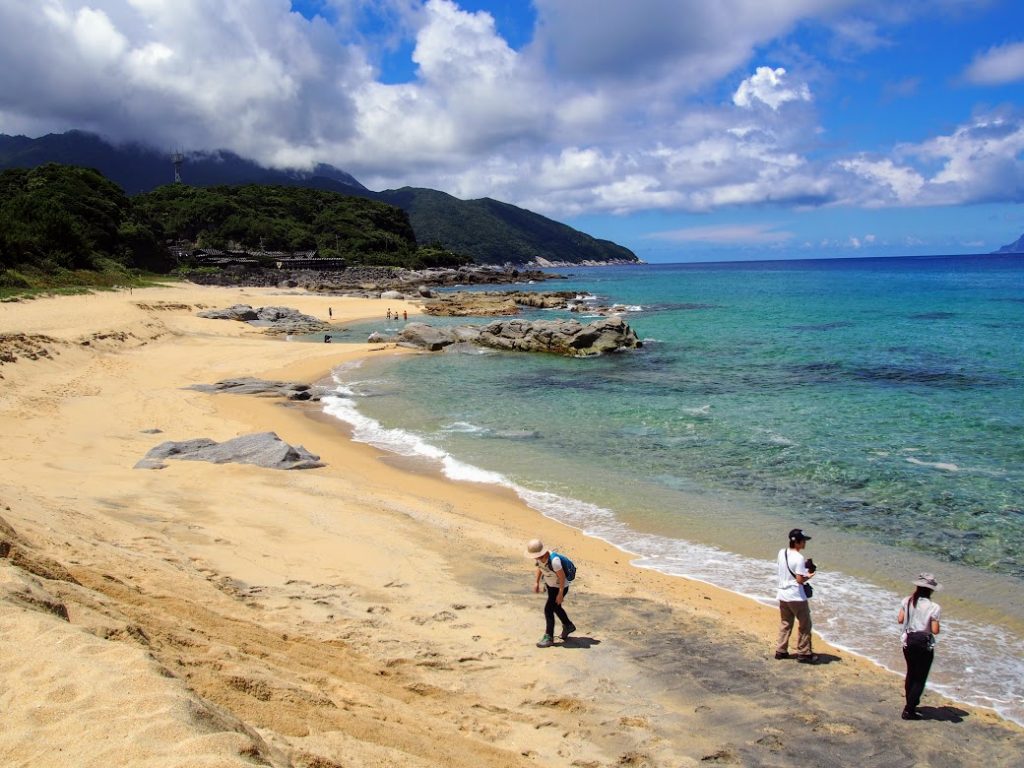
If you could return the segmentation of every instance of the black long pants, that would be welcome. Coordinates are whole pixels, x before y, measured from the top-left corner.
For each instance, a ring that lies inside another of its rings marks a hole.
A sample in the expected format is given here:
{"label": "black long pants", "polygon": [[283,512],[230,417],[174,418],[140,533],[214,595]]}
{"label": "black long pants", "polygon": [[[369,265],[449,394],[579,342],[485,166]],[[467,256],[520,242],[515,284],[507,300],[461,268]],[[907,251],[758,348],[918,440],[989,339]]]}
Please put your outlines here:
{"label": "black long pants", "polygon": [[[572,623],[561,605],[556,603],[556,599],[559,591],[558,587],[553,587],[545,585],[547,590],[547,598],[544,609],[546,624],[545,634],[554,637],[554,622],[556,614],[562,625],[568,625]],[[568,592],[568,585],[563,589],[563,601]]]}
{"label": "black long pants", "polygon": [[913,711],[919,705],[934,656],[934,650],[903,647],[903,652],[907,665],[907,671],[905,681],[906,711]]}

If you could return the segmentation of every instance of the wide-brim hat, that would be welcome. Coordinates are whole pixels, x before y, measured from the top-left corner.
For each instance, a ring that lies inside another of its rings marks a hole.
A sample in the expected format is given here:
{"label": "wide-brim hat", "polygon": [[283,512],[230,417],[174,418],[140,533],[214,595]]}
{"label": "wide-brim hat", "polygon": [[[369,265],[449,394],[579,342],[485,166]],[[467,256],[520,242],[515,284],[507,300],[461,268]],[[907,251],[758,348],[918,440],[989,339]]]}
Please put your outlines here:
{"label": "wide-brim hat", "polygon": [[544,545],[542,541],[538,539],[535,539],[530,541],[524,554],[526,558],[534,559],[542,557],[548,553],[548,549]]}
{"label": "wide-brim hat", "polygon": [[942,586],[931,573],[920,573],[913,582],[914,586],[926,588],[935,591],[941,590]]}

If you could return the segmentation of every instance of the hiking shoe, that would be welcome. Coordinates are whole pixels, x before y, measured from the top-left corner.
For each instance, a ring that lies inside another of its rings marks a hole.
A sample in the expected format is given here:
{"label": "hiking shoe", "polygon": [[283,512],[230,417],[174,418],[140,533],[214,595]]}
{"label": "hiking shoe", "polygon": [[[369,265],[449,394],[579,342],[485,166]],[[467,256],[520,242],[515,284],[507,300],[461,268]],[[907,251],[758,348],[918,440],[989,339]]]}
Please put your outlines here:
{"label": "hiking shoe", "polygon": [[818,662],[819,656],[815,654],[808,654],[804,655],[799,655],[796,660],[800,663],[810,664],[814,664]]}
{"label": "hiking shoe", "polygon": [[561,640],[566,640],[569,636],[572,633],[576,630],[576,626],[571,622],[567,623],[569,624],[564,624],[560,636]]}
{"label": "hiking shoe", "polygon": [[778,660],[786,659],[790,658],[790,654],[787,652],[776,652],[774,656],[775,659]]}
{"label": "hiking shoe", "polygon": [[554,645],[553,640],[551,635],[546,634],[535,644],[540,648],[545,648],[550,647]]}

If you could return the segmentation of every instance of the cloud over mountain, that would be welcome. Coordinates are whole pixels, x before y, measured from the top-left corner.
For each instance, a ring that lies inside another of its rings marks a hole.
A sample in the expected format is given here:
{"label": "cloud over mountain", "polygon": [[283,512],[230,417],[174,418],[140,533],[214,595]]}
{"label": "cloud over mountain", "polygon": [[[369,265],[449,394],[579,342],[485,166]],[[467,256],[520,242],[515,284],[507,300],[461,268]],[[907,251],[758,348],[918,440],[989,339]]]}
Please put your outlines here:
{"label": "cloud over mountain", "polygon": [[[751,205],[913,206],[1018,199],[1024,189],[1020,157],[1024,131],[1019,108],[992,106],[926,137],[863,148],[830,142],[819,94],[835,98],[840,69],[867,52],[886,49],[888,33],[947,4],[909,3],[895,11],[889,4],[848,0],[725,0],[713,4],[699,0],[534,0],[533,26],[525,40],[513,46],[489,12],[465,10],[452,0],[388,0],[370,5],[360,0],[324,0],[301,13],[285,0],[0,0],[0,132],[38,134],[78,127],[117,139],[196,150],[224,148],[276,167],[307,167],[320,161],[344,168],[375,189],[406,184],[439,188],[461,197],[494,196],[551,215],[654,210],[696,212]],[[981,51],[962,77],[975,84],[1024,79],[1020,42]],[[382,61],[407,45],[410,77],[384,78]],[[912,92],[893,86],[878,98],[904,97]]]}

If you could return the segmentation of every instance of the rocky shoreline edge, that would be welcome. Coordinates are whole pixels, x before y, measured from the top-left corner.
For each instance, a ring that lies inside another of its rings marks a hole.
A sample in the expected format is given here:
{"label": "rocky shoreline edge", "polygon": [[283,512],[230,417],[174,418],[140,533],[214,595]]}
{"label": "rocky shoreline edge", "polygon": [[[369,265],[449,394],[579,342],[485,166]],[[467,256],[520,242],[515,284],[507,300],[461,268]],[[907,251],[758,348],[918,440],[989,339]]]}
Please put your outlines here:
{"label": "rocky shoreline edge", "polygon": [[[193,271],[185,279],[196,284],[213,286],[299,288],[315,293],[364,298],[414,298],[430,296],[430,288],[467,285],[533,283],[566,278],[564,276],[535,269],[522,269],[510,266],[473,265],[456,268],[440,268],[413,270],[397,267],[363,266],[331,271],[274,269],[249,266],[231,266],[212,272]],[[395,295],[384,295],[392,291]]]}

